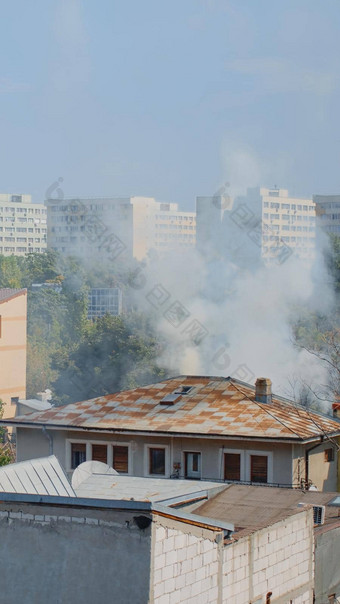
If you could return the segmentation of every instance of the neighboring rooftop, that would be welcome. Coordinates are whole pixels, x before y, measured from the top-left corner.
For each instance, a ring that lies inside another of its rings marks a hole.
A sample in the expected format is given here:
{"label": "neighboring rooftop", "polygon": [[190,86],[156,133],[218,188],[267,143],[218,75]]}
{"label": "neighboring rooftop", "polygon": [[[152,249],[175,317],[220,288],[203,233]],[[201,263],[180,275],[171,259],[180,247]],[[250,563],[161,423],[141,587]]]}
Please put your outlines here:
{"label": "neighboring rooftop", "polygon": [[7,493],[15,493],[37,495],[70,496],[74,497],[75,493],[69,482],[65,473],[56,457],[53,455],[48,457],[20,462],[1,467],[0,470],[0,492]]}
{"label": "neighboring rooftop", "polygon": [[230,484],[226,489],[196,509],[194,513],[204,517],[214,518],[221,521],[227,520],[235,525],[235,533],[233,537],[237,539],[282,520],[296,513],[300,509],[304,509],[304,506],[299,507],[300,503],[312,506],[326,506],[324,524],[317,526],[315,530],[319,532],[340,526],[340,520],[339,513],[340,507],[329,505],[338,494],[312,491],[304,491],[299,489],[277,488],[258,486],[250,486],[235,484]]}
{"label": "neighboring rooftop", "polygon": [[209,490],[211,496],[225,488],[225,485],[219,485],[213,482],[185,480],[152,478],[144,478],[127,476],[93,473],[74,489],[78,497],[85,498],[124,500],[130,501],[132,500],[162,503],[164,505],[171,505],[184,500],[188,503],[197,500],[207,499]]}
{"label": "neighboring rooftop", "polygon": [[36,413],[0,421],[0,424],[17,426],[34,427],[48,426],[57,428],[61,427],[100,431],[118,431],[122,433],[140,432],[164,434],[196,434],[234,438],[242,437],[291,441],[310,441],[326,434],[334,436],[340,434],[340,421],[314,411],[310,411],[292,401],[273,395],[271,402],[261,402],[255,399],[255,387],[230,377],[180,376],[162,382],[89,400],[53,408],[41,413]]}
{"label": "neighboring rooftop", "polygon": [[26,294],[27,290],[22,288],[21,289],[13,288],[1,288],[0,291],[0,304],[9,300],[19,295]]}
{"label": "neighboring rooftop", "polygon": [[36,399],[19,399],[18,404],[19,406],[22,405],[29,408],[33,411],[44,411],[52,408],[52,404],[47,401]]}

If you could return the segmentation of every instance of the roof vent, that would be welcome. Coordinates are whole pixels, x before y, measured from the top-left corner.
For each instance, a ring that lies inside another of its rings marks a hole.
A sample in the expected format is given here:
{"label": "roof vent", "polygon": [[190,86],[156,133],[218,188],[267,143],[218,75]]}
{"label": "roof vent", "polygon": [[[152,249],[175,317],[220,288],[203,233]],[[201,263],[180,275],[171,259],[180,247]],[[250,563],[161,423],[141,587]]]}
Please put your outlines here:
{"label": "roof vent", "polygon": [[176,402],[183,396],[187,394],[192,390],[192,386],[180,386],[175,391],[171,393],[166,395],[160,402],[161,405],[172,405]]}
{"label": "roof vent", "polygon": [[272,383],[270,379],[261,377],[262,378],[257,378],[255,385],[255,400],[262,403],[272,403]]}
{"label": "roof vent", "polygon": [[185,395],[189,393],[192,389],[192,386],[181,386],[175,390],[174,393],[177,394]]}

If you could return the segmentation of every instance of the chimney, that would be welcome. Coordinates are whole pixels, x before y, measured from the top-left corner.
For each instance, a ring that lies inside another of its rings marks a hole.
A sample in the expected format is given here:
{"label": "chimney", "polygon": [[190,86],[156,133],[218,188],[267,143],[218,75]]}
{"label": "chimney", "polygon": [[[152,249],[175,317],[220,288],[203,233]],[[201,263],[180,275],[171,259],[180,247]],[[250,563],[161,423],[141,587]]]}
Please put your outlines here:
{"label": "chimney", "polygon": [[333,415],[333,417],[338,418],[340,419],[340,401],[339,397],[337,397],[336,402],[335,401],[332,405]]}
{"label": "chimney", "polygon": [[257,378],[255,385],[255,400],[262,403],[272,403],[272,383],[270,379],[261,377],[262,378]]}

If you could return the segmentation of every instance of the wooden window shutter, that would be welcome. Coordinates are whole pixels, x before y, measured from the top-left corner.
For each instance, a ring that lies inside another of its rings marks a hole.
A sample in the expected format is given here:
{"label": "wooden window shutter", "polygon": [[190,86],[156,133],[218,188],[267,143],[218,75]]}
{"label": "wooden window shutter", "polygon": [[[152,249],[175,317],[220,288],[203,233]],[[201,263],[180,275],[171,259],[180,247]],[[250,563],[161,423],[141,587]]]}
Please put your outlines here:
{"label": "wooden window shutter", "polygon": [[237,453],[224,453],[224,480],[231,480],[240,481],[240,475],[241,455]]}
{"label": "wooden window shutter", "polygon": [[251,455],[251,482],[267,483],[268,477],[268,457],[263,455]]}
{"label": "wooden window shutter", "polygon": [[92,448],[92,458],[93,460],[101,462],[107,464],[107,445],[94,445],[93,443]]}
{"label": "wooden window shutter", "polygon": [[113,468],[119,473],[128,473],[128,446],[113,446]]}

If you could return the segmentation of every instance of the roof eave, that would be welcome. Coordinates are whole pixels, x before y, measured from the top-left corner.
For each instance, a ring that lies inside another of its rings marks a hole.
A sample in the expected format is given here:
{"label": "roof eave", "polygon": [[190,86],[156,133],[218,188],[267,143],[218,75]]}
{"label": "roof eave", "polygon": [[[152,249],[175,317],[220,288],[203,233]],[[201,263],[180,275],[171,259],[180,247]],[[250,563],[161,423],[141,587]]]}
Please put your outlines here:
{"label": "roof eave", "polygon": [[254,435],[239,435],[215,433],[199,433],[150,430],[140,430],[91,426],[74,426],[70,424],[61,425],[57,424],[38,422],[30,422],[16,421],[13,419],[0,420],[0,425],[9,425],[15,427],[38,429],[43,428],[62,431],[97,432],[111,434],[129,434],[146,436],[155,435],[165,437],[194,438],[198,438],[230,440],[245,440],[275,442],[279,442],[287,444],[308,444],[312,442],[325,440],[328,438],[334,438],[340,436],[340,432],[324,433],[305,438],[296,436],[283,437]]}

